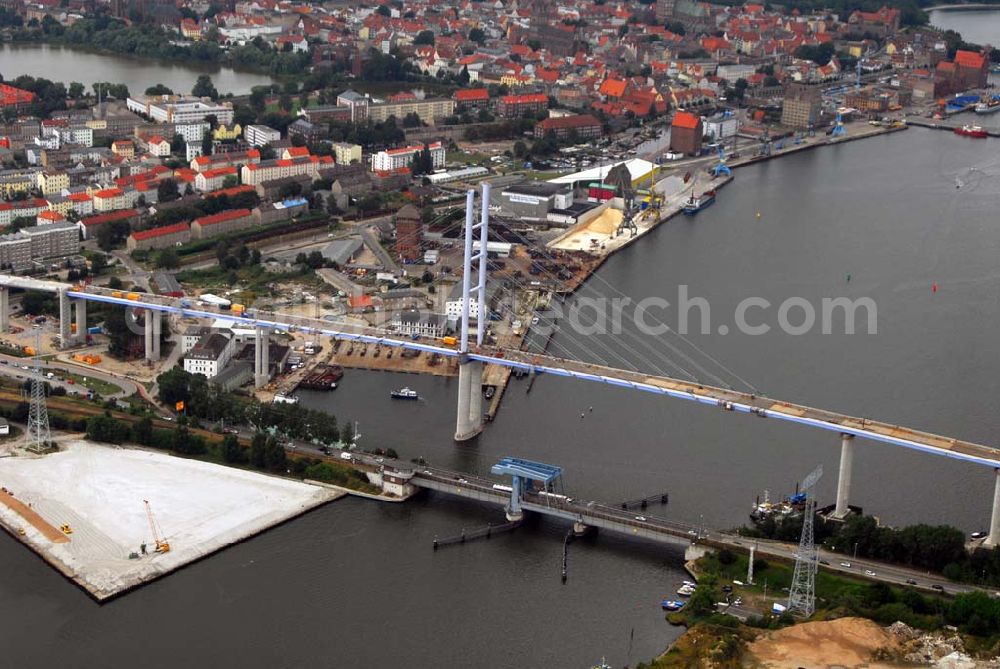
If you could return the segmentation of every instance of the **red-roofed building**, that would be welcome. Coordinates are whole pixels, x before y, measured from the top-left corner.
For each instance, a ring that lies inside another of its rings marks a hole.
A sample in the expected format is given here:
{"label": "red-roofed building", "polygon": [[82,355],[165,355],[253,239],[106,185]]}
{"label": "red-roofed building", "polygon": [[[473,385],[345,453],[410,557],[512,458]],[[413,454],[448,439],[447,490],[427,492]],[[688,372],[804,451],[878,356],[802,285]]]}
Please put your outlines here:
{"label": "red-roofed building", "polygon": [[629,81],[613,78],[609,78],[604,80],[599,88],[598,93],[606,98],[610,101],[617,100],[623,98],[629,90]]}
{"label": "red-roofed building", "polygon": [[85,217],[80,220],[80,226],[83,232],[83,239],[89,239],[94,238],[101,226],[118,221],[126,221],[131,228],[137,225],[140,220],[140,212],[135,209],[123,209],[112,212]]}
{"label": "red-roofed building", "polygon": [[221,189],[204,193],[204,197],[218,197],[223,196],[232,197],[247,193],[256,193],[256,189],[250,185],[241,185],[233,187]]}
{"label": "red-roofed building", "polygon": [[548,96],[544,94],[509,95],[501,97],[497,109],[498,114],[502,117],[507,118],[516,118],[540,113],[548,108]]}
{"label": "red-roofed building", "polygon": [[15,88],[5,84],[0,84],[0,109],[13,108],[15,112],[20,113],[27,111],[28,107],[34,102],[35,94],[29,91]]}
{"label": "red-roofed building", "polygon": [[191,161],[189,169],[199,172],[207,170],[230,166],[240,166],[260,163],[260,152],[256,149],[251,149],[246,151],[240,151],[216,154],[209,156],[198,156]]}
{"label": "red-roofed building", "polygon": [[474,89],[461,89],[455,92],[454,97],[456,104],[456,109],[460,111],[484,109],[488,107],[490,101],[488,89],[482,88]]}
{"label": "red-roofed building", "polygon": [[281,158],[286,160],[310,155],[308,148],[304,146],[298,147],[292,146],[284,149],[281,155]]}
{"label": "red-roofed building", "polygon": [[172,225],[134,232],[125,240],[128,251],[158,249],[176,246],[190,241],[191,237],[190,227],[188,223],[183,222]]}
{"label": "red-roofed building", "polygon": [[[421,144],[379,151],[371,156],[371,168],[373,172],[395,173],[403,169],[408,170],[415,156],[423,150],[425,145]],[[446,159],[446,152],[441,142],[435,142],[426,145],[431,157],[432,165],[435,169],[444,167]]]}
{"label": "red-roofed building", "polygon": [[64,222],[67,218],[65,216],[57,211],[49,210],[38,212],[36,219],[36,224],[41,225]]}
{"label": "red-roofed building", "polygon": [[200,192],[205,192],[217,190],[223,187],[227,178],[230,177],[238,181],[238,174],[236,166],[228,166],[204,171],[197,174],[195,178],[194,189]]}
{"label": "red-roofed building", "polygon": [[171,153],[171,147],[170,142],[158,135],[154,135],[146,141],[148,152],[152,155],[158,157],[169,157]]}
{"label": "red-roofed building", "polygon": [[670,147],[672,151],[692,155],[697,155],[701,149],[703,130],[700,116],[684,111],[678,111],[672,121],[671,128]]}
{"label": "red-roofed building", "polygon": [[899,30],[901,14],[898,9],[883,6],[876,12],[853,11],[847,21],[849,34],[854,37],[864,36],[866,33],[881,38],[887,37]]}
{"label": "red-roofed building", "polygon": [[225,211],[212,215],[198,218],[191,225],[191,234],[194,239],[204,239],[247,229],[253,225],[253,215],[249,209],[235,209]]}
{"label": "red-roofed building", "polygon": [[111,188],[100,190],[92,194],[94,205],[94,210],[100,212],[126,208],[127,204],[125,191],[121,188]]}
{"label": "red-roofed building", "polygon": [[982,53],[959,49],[952,61],[941,61],[936,65],[934,81],[934,97],[943,97],[976,88],[986,88],[989,71],[989,58],[986,52]]}
{"label": "red-roofed building", "polygon": [[585,114],[543,119],[535,125],[534,134],[536,138],[541,138],[551,132],[559,139],[566,139],[574,136],[580,140],[600,138],[603,134],[601,121],[589,114]]}
{"label": "red-roofed building", "polygon": [[267,181],[293,176],[308,175],[314,179],[318,176],[319,168],[333,164],[332,156],[320,156],[308,155],[289,159],[279,159],[243,165],[241,172],[241,179],[242,183],[255,186]]}

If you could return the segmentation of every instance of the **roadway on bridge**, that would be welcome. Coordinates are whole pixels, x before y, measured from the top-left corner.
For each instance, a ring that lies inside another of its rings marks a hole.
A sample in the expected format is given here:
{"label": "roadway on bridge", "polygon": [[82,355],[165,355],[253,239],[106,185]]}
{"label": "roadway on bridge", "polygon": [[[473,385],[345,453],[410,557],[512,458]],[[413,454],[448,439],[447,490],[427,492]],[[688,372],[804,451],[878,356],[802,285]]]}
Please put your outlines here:
{"label": "roadway on bridge", "polygon": [[[763,418],[772,418],[843,434],[848,434],[994,468],[1000,467],[1000,452],[997,448],[908,428],[718,387],[572,360],[508,349],[477,347],[467,354],[468,359],[539,373],[545,373],[697,402]],[[252,326],[288,331],[297,330],[338,339],[411,349],[451,357],[463,357],[459,351],[432,340],[428,343],[394,335],[366,327],[335,329],[321,319],[255,310],[239,315],[226,311],[207,311],[208,307],[192,307],[190,301],[161,295],[135,294],[132,300],[118,292],[95,286],[87,286],[66,292],[70,298],[91,300],[135,308],[139,306],[199,318],[221,319]],[[0,274],[0,284],[8,280]],[[35,285],[46,283],[31,279]],[[15,281],[25,281],[18,277],[10,277]]]}
{"label": "roadway on bridge", "polygon": [[[700,543],[717,548],[726,547],[747,553],[752,545],[756,545],[756,556],[795,560],[798,546],[778,541],[758,540],[733,534],[714,531],[693,525],[650,515],[646,512],[631,511],[599,502],[544,496],[528,492],[523,498],[524,508],[570,521],[576,516],[584,521],[602,516],[627,527],[671,535],[672,543],[680,545]],[[982,589],[971,585],[956,583],[936,574],[903,566],[862,558],[855,558],[820,548],[819,552],[820,568],[861,579],[901,586],[913,586],[929,592],[937,591],[953,595]],[[435,490],[468,498],[504,505],[509,499],[509,493],[496,490],[494,486],[509,483],[433,466],[419,465],[355,452],[352,457],[355,464],[371,467],[383,465],[415,470],[414,485],[429,482],[440,484]],[[625,536],[637,536],[629,531],[618,531]],[[299,445],[300,450],[311,449],[309,445]],[[316,450],[317,457],[324,457]]]}

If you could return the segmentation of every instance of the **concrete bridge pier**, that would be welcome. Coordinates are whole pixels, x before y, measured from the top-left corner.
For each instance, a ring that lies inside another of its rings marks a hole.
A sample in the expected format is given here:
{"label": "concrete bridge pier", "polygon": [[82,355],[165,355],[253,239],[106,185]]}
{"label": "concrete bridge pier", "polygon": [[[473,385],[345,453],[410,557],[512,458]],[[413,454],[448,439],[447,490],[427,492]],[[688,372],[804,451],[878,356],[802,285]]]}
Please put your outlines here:
{"label": "concrete bridge pier", "polygon": [[266,385],[270,381],[269,364],[269,333],[267,328],[259,327],[255,331],[255,357],[254,378],[255,388],[260,388]]}
{"label": "concrete bridge pier", "polygon": [[71,322],[72,318],[71,307],[71,301],[65,290],[58,290],[59,312],[60,334],[60,348],[63,349],[69,348],[72,344],[71,337]]}
{"label": "concrete bridge pier", "polygon": [[848,504],[851,482],[853,455],[853,446],[854,434],[841,433],[841,453],[837,491],[836,502],[833,517],[841,519],[845,518],[850,512]]}
{"label": "concrete bridge pier", "polygon": [[989,534],[985,540],[983,546],[992,548],[1000,544],[1000,468],[994,468],[995,481],[995,485]]}
{"label": "concrete bridge pier", "polygon": [[148,362],[158,362],[160,358],[161,316],[161,311],[150,309],[145,309],[145,357]]}
{"label": "concrete bridge pier", "polygon": [[457,408],[456,431],[454,437],[454,441],[464,441],[474,437],[477,433],[470,418],[470,411],[471,397],[470,390],[472,386],[473,373],[472,364],[464,355],[459,366],[458,400]]}
{"label": "concrete bridge pier", "polygon": [[474,361],[469,364],[471,368],[471,375],[469,393],[469,419],[472,426],[475,430],[477,434],[482,430],[483,422],[483,404],[482,385],[484,368],[484,364],[479,361]]}
{"label": "concrete bridge pier", "polygon": [[81,299],[73,301],[75,316],[76,332],[75,339],[77,343],[85,344],[87,336],[87,314],[86,301]]}
{"label": "concrete bridge pier", "polygon": [[0,286],[0,332],[9,332],[9,289],[4,286]]}

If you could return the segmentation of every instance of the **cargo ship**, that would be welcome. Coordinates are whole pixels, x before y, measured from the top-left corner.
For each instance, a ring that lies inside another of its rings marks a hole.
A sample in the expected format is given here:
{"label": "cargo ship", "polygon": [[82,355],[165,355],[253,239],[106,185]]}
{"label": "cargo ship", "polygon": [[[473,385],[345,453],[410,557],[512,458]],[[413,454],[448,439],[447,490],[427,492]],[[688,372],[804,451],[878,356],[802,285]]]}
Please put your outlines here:
{"label": "cargo ship", "polygon": [[988,137],[987,131],[980,126],[974,125],[966,125],[954,129],[954,133],[962,136],[966,136],[974,138],[984,138]]}
{"label": "cargo ship", "polygon": [[974,109],[975,113],[980,114],[991,114],[1000,111],[1000,99],[992,96],[977,103]]}
{"label": "cargo ship", "polygon": [[338,365],[329,366],[321,365],[308,375],[300,382],[299,387],[303,389],[324,391],[327,390],[333,390],[337,388],[337,384],[343,376],[343,369]]}
{"label": "cargo ship", "polygon": [[682,210],[685,215],[692,216],[714,203],[716,194],[714,190],[705,191],[701,196],[695,197],[693,193],[689,200],[684,206]]}

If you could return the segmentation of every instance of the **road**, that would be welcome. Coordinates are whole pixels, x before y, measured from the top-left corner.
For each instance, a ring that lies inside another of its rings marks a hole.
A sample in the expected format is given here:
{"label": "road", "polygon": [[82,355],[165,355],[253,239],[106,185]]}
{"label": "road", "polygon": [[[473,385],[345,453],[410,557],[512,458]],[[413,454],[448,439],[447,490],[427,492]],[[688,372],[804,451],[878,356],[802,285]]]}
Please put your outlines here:
{"label": "road", "polygon": [[126,280],[132,284],[137,285],[147,292],[152,292],[150,282],[150,273],[132,259],[128,252],[123,250],[111,251],[111,255],[118,260],[127,271]]}
{"label": "road", "polygon": [[[57,360],[43,360],[40,366],[43,375],[48,372],[66,372],[100,380],[117,385],[122,390],[107,397],[115,399],[130,396],[138,391],[138,385],[131,380],[98,370],[89,366],[77,365]],[[32,359],[0,354],[0,375],[20,380],[24,380],[31,377]],[[77,394],[82,390],[80,385],[67,383],[53,379],[44,380],[54,387],[63,387],[71,394]],[[25,370],[26,365],[29,369]]]}

